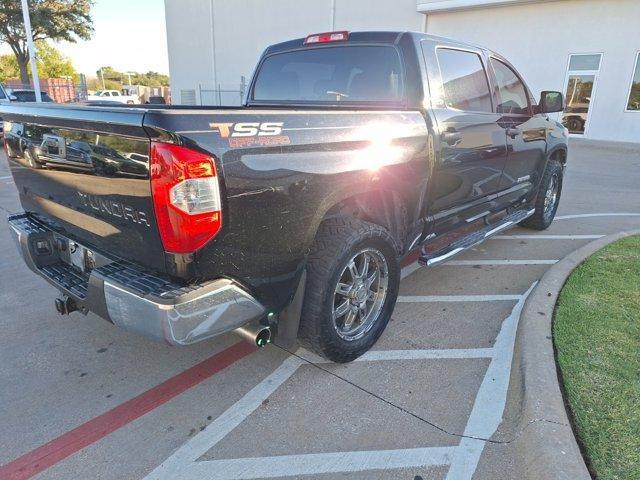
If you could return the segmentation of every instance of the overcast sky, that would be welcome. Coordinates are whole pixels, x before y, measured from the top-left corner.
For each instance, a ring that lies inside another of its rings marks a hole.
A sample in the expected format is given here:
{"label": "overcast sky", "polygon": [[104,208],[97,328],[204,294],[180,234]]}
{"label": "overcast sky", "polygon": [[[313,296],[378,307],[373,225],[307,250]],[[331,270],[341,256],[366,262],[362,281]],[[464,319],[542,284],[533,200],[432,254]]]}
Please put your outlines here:
{"label": "overcast sky", "polygon": [[[91,14],[94,22],[94,34],[91,40],[75,43],[62,43],[56,45],[62,53],[70,57],[77,71],[94,77],[96,70],[102,66],[111,66],[120,71],[134,71],[145,72],[151,70],[168,74],[166,31],[163,0],[96,0]],[[1,53],[9,53],[11,49],[5,44],[0,44]]]}

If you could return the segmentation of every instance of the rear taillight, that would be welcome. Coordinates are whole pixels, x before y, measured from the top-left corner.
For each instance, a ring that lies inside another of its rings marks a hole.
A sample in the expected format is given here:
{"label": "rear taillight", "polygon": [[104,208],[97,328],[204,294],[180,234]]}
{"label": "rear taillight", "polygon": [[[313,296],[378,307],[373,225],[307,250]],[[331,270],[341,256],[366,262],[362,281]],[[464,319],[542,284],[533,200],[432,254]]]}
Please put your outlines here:
{"label": "rear taillight", "polygon": [[329,32],[314,34],[307,36],[304,41],[304,45],[311,44],[326,43],[330,42],[343,41],[347,41],[349,37],[349,31],[338,31],[336,32]]}
{"label": "rear taillight", "polygon": [[214,161],[211,156],[184,147],[165,143],[151,142],[151,186],[158,227],[165,251],[176,253],[191,253],[202,247],[220,231],[222,223],[221,201],[219,185]]}

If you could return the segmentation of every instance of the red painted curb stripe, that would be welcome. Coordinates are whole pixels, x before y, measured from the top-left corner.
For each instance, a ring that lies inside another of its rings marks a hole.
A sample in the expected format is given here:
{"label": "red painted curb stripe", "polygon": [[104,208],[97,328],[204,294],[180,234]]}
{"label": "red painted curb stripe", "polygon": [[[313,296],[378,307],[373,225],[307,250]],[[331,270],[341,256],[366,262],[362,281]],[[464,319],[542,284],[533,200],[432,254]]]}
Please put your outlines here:
{"label": "red painted curb stripe", "polygon": [[255,347],[246,342],[239,342],[135,397],[98,416],[43,445],[0,467],[0,480],[22,480],[30,478],[124,426],[172,399],[183,392],[207,379],[246,356],[255,351]]}

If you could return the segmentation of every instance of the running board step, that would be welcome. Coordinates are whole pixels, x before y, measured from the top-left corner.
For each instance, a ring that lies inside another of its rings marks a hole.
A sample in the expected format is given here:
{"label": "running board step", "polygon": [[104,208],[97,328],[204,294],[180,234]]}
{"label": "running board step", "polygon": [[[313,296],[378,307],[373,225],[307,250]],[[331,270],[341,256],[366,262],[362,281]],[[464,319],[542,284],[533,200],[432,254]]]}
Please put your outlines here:
{"label": "running board step", "polygon": [[447,246],[434,252],[425,252],[424,247],[421,255],[418,261],[422,266],[434,266],[450,259],[458,254],[479,244],[488,238],[504,230],[514,226],[518,223],[531,216],[535,210],[520,210],[512,213],[502,218],[499,223],[494,223],[463,237],[456,240]]}

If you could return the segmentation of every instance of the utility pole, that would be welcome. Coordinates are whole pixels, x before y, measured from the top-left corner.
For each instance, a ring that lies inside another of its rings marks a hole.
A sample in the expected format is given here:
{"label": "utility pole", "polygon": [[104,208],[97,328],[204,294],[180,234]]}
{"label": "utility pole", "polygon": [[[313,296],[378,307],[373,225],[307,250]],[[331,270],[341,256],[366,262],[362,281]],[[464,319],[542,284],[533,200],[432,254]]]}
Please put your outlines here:
{"label": "utility pole", "polygon": [[102,66],[99,70],[102,82],[102,89],[104,90],[106,89],[104,77],[103,70]]}
{"label": "utility pole", "polygon": [[26,34],[31,66],[32,78],[35,92],[36,102],[42,102],[41,92],[36,58],[36,54],[31,27],[30,17],[27,0],[21,0],[23,15],[25,30]]}

